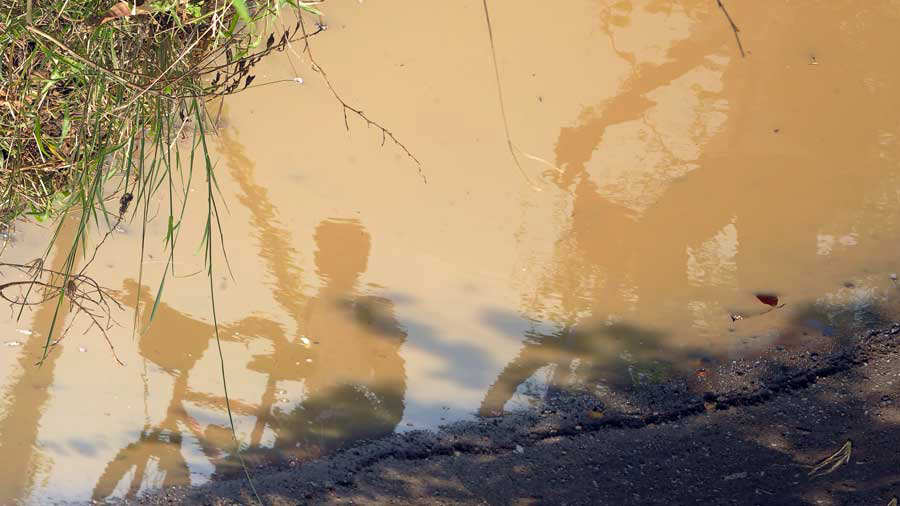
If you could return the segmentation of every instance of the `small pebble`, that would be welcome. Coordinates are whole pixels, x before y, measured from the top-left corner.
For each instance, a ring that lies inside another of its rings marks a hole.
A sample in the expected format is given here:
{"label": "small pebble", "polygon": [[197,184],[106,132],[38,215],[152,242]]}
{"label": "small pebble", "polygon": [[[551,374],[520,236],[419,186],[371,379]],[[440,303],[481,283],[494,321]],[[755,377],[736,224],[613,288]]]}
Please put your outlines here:
{"label": "small pebble", "polygon": [[524,452],[524,448],[520,445],[516,445],[515,450],[516,453],[523,454]]}

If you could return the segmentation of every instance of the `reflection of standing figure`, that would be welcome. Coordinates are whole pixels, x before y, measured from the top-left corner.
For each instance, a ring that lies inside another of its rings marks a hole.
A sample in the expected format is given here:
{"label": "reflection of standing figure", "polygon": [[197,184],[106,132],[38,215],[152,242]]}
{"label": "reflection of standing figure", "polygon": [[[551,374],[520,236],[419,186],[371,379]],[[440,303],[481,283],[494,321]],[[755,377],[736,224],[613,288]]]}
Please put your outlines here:
{"label": "reflection of standing figure", "polygon": [[[275,447],[283,453],[301,457],[314,456],[354,439],[369,438],[390,433],[402,417],[405,388],[405,365],[397,352],[406,337],[393,314],[393,303],[383,298],[356,295],[358,279],[366,270],[372,240],[363,226],[353,220],[326,220],[317,226],[315,264],[323,286],[315,297],[309,298],[299,255],[291,243],[291,233],[281,222],[279,209],[269,197],[269,188],[256,182],[254,162],[245,154],[245,149],[233,136],[233,129],[224,129],[221,148],[232,176],[240,189],[238,199],[250,213],[250,222],[257,232],[259,256],[264,262],[273,283],[272,294],[275,300],[295,322],[297,335],[292,339],[280,332],[268,334],[275,350],[270,354],[256,357],[247,367],[267,375],[268,379],[251,436],[251,445],[259,445],[267,425],[276,433]],[[299,406],[282,412],[276,398],[282,383],[301,383],[306,396]],[[300,333],[316,343],[308,347],[302,342]]]}
{"label": "reflection of standing figure", "polygon": [[317,295],[308,301],[301,326],[315,343],[309,350],[310,363],[301,363],[301,374],[309,397],[292,411],[279,417],[276,447],[294,453],[299,444],[301,454],[319,453],[332,450],[347,441],[390,434],[402,417],[405,388],[404,362],[397,352],[407,336],[394,317],[392,301],[380,297],[355,295],[360,275],[366,270],[370,246],[370,236],[358,222],[332,220],[321,223],[315,231],[316,248],[315,261],[317,272],[323,284]]}

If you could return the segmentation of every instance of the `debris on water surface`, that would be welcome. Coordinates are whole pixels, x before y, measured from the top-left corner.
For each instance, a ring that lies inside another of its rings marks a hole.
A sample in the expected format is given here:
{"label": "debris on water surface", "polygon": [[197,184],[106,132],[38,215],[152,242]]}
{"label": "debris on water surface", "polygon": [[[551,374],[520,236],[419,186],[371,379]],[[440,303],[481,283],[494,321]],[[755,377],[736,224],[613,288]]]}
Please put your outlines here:
{"label": "debris on water surface", "polygon": [[308,358],[306,360],[307,363],[312,363],[313,361],[312,359]]}
{"label": "debris on water surface", "polygon": [[7,341],[5,344],[10,347],[17,347],[22,345],[22,343],[18,341],[13,340],[11,341]]}
{"label": "debris on water surface", "polygon": [[724,481],[729,481],[737,479],[742,479],[747,478],[748,474],[747,472],[741,472],[737,473],[734,473],[723,477]]}
{"label": "debris on water surface", "polygon": [[81,346],[78,348],[79,352],[81,352],[83,353],[87,351],[87,349],[85,347]]}
{"label": "debris on water surface", "polygon": [[849,439],[839,450],[812,468],[808,475],[811,477],[816,476],[821,476],[829,474],[842,465],[847,463],[850,459],[852,451],[852,443]]}
{"label": "debris on water surface", "polygon": [[33,331],[26,329],[17,329],[17,333],[18,332],[24,335],[29,335],[29,336],[33,334]]}
{"label": "debris on water surface", "polygon": [[301,336],[299,340],[300,340],[303,345],[308,348],[311,344],[311,342],[307,337],[303,336]]}
{"label": "debris on water surface", "polygon": [[778,296],[774,294],[763,293],[759,293],[755,295],[759,301],[763,303],[772,307],[777,307],[779,302]]}
{"label": "debris on water surface", "polygon": [[303,84],[304,82],[304,81],[302,77],[296,77],[292,79],[293,82],[297,84]]}

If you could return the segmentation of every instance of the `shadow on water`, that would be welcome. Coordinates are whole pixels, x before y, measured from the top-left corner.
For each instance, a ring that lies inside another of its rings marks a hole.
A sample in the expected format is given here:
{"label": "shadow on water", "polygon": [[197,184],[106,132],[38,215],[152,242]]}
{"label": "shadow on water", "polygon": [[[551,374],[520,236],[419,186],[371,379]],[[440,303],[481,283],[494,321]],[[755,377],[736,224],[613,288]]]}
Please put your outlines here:
{"label": "shadow on water", "polygon": [[[472,430],[485,449],[443,457],[451,450],[436,450],[428,460],[387,459],[356,475],[351,488],[336,490],[337,497],[363,504],[391,499],[400,502],[430,497],[501,504],[561,503],[576,504],[670,504],[681,501],[714,504],[885,504],[900,491],[900,474],[896,466],[896,442],[900,440],[900,409],[895,382],[897,343],[889,316],[898,312],[892,305],[807,306],[798,311],[790,326],[772,345],[777,351],[759,366],[749,359],[733,361],[714,356],[706,366],[719,374],[701,377],[676,365],[693,362],[700,351],[670,346],[658,333],[632,326],[609,325],[609,329],[565,330],[545,335],[528,333],[521,353],[504,370],[483,400],[482,414],[494,414],[535,371],[549,364],[556,366],[554,389],[541,402],[545,413],[564,413],[562,418],[538,416],[533,428],[524,429],[510,444],[509,428]],[[610,341],[643,342],[672,365],[653,382],[625,374],[620,382],[605,381],[617,367],[606,349]],[[851,462],[824,476],[810,476],[810,469],[850,440],[853,444]],[[668,397],[676,397],[678,405],[693,401],[700,409],[673,412]],[[880,361],[883,368],[866,369],[866,361]],[[279,489],[264,490],[268,497],[282,497]],[[820,324],[811,321],[828,321],[829,332],[822,332]],[[701,401],[717,391],[720,401]],[[886,344],[866,347],[870,338]],[[593,388],[600,377],[605,388]],[[509,446],[526,445],[520,452]]]}
{"label": "shadow on water", "polygon": [[[252,421],[245,440],[250,461],[315,458],[356,440],[391,434],[403,417],[407,378],[400,347],[413,335],[417,349],[447,364],[428,373],[468,390],[489,385],[477,410],[486,417],[503,412],[520,391],[537,392],[539,405],[551,408],[576,397],[565,409],[640,420],[729,383],[727,331],[695,340],[696,321],[710,315],[723,321],[736,292],[750,296],[759,283],[775,280],[808,295],[823,287],[808,271],[829,265],[831,249],[856,243],[856,236],[833,237],[867,221],[880,233],[897,203],[865,207],[874,187],[894,188],[895,171],[878,157],[894,162],[885,133],[896,131],[889,104],[868,97],[875,92],[860,85],[844,86],[840,101],[825,82],[836,74],[855,75],[858,68],[789,62],[790,24],[808,10],[781,4],[754,14],[772,33],[756,40],[757,67],[731,65],[722,41],[731,37],[712,1],[617,3],[602,19],[613,50],[629,69],[610,99],[585,109],[558,134],[553,184],[571,198],[571,215],[556,240],[554,254],[532,293],[522,294],[524,316],[488,307],[479,324],[523,342],[517,354],[494,379],[492,355],[474,344],[454,341],[427,322],[399,322],[394,309],[403,296],[368,296],[358,285],[367,270],[372,240],[362,222],[343,219],[323,220],[315,229],[314,273],[304,272],[303,252],[294,248],[291,225],[268,196],[272,181],[261,181],[233,130],[223,130],[222,153],[255,232],[252,239],[265,266],[272,298],[294,323],[291,327],[258,315],[222,323],[221,338],[228,343],[263,343],[265,351],[252,356],[246,369],[264,378],[259,399],[232,399],[234,413]],[[636,502],[639,496],[673,500],[669,487],[691,487],[678,469],[727,474],[797,468],[833,451],[835,442],[851,436],[870,446],[897,440],[897,423],[865,411],[864,375],[855,369],[843,372],[847,394],[804,387],[802,412],[785,408],[764,418],[721,419],[714,431],[688,427],[674,428],[663,443],[640,431],[611,434],[609,447],[581,460],[609,483],[609,503]],[[153,324],[137,345],[148,366],[166,376],[172,390],[162,420],[146,423],[137,439],[111,459],[91,495],[100,501],[121,490],[133,497],[152,473],[163,473],[162,486],[191,482],[185,450],[193,440],[220,477],[235,473],[227,428],[221,416],[225,399],[191,383],[208,372],[197,364],[214,348],[212,326],[162,302]],[[773,347],[826,357],[852,346],[855,337],[897,313],[874,305],[811,304],[796,310],[792,301],[793,320],[770,336],[739,336]],[[433,492],[464,493],[498,503],[514,502],[510,489],[539,482],[573,494],[586,483],[556,475],[553,461],[565,462],[566,440],[542,442],[551,464],[536,463],[511,476],[498,466],[503,457],[469,461],[478,476],[461,489],[447,486],[449,468],[424,463],[420,477]],[[41,410],[49,395],[46,388],[29,390],[52,382],[53,357],[40,371],[26,366],[9,391],[13,407],[0,424],[0,449],[11,461],[32,463]],[[616,35],[640,15],[653,16],[667,10],[700,28],[647,41],[651,58],[627,47],[629,37]],[[841,45],[860,53],[844,62],[887,69],[874,47],[892,47],[876,38],[858,47],[835,21],[857,17],[850,2],[836,2],[838,14],[823,26]],[[850,466],[858,489],[884,490],[882,483],[896,483],[895,466]],[[756,385],[803,372],[797,361],[774,354],[756,374]],[[4,493],[21,498],[30,478],[23,464],[0,478]],[[768,492],[808,502],[813,484],[775,480]],[[711,488],[708,503],[743,493],[741,478]],[[153,300],[149,289],[127,279],[122,288],[124,301]],[[788,62],[807,70],[770,86]],[[774,114],[731,114],[764,101]],[[698,300],[719,304],[702,315],[685,308]],[[302,390],[295,403],[282,402],[286,383]],[[865,78],[890,91],[892,75],[875,74]],[[9,423],[30,428],[24,436],[3,429]],[[88,454],[93,449],[74,440],[72,448]],[[867,23],[881,14],[875,8],[862,16]],[[861,159],[876,168],[854,172]],[[392,481],[389,462],[378,477]],[[874,253],[869,246],[857,248],[859,256]],[[848,123],[858,127],[851,137],[843,130]],[[545,380],[546,390],[528,387]],[[733,456],[725,465],[716,454]],[[522,334],[524,320],[534,324]]]}
{"label": "shadow on water", "polygon": [[[398,324],[390,298],[358,294],[359,277],[366,271],[371,239],[364,227],[355,220],[325,220],[316,227],[314,264],[322,286],[310,297],[303,289],[309,286],[296,262],[297,252],[290,247],[290,232],[280,226],[275,208],[268,200],[266,190],[253,182],[252,165],[232,138],[225,159],[242,192],[239,199],[250,211],[262,257],[272,277],[274,299],[296,323],[293,336],[281,325],[258,315],[219,325],[222,341],[245,342],[262,339],[270,344],[267,352],[253,356],[246,368],[265,376],[265,387],[258,402],[230,399],[234,414],[255,418],[245,453],[251,463],[298,458],[315,458],[356,440],[390,435],[403,416],[405,385],[404,362],[397,352],[406,338],[406,330]],[[230,476],[239,470],[233,456],[224,450],[230,448],[228,424],[202,424],[187,406],[191,405],[222,414],[225,410],[224,398],[191,389],[189,379],[199,360],[214,343],[212,326],[180,312],[161,301],[148,331],[139,338],[140,355],[175,380],[164,420],[141,430],[139,440],[122,449],[106,468],[91,494],[96,501],[109,497],[126,482],[125,495],[132,498],[141,488],[150,462],[164,474],[162,486],[189,484],[191,472],[182,453],[186,435],[196,439],[205,458],[213,463],[217,476]],[[293,406],[282,406],[278,391],[288,383],[302,385],[303,395]],[[133,302],[141,289],[141,300],[153,301],[148,288],[128,279],[123,288],[122,300]],[[264,442],[267,431],[274,435]]]}

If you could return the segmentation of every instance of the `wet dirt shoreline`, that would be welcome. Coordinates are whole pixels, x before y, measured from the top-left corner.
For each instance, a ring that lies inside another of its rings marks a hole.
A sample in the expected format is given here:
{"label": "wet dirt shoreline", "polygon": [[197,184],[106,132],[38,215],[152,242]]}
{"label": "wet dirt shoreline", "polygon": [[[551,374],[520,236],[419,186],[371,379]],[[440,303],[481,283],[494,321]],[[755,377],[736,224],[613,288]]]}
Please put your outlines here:
{"label": "wet dirt shoreline", "polygon": [[[900,460],[895,453],[900,437],[900,401],[896,393],[900,378],[900,324],[881,323],[862,334],[840,338],[829,353],[818,352],[813,342],[792,350],[773,348],[764,359],[731,361],[714,368],[705,389],[686,389],[676,379],[630,392],[631,398],[604,397],[579,389],[551,391],[541,412],[522,412],[450,425],[437,432],[417,431],[362,443],[319,460],[254,469],[255,484],[266,504],[351,503],[356,504],[672,504],[702,503],[730,504],[886,504],[900,492]],[[163,504],[173,502],[228,504],[253,502],[244,480],[228,479],[193,488],[177,488],[141,498],[137,504]],[[823,477],[808,477],[808,469],[837,450],[848,439],[855,447],[850,463]]]}

